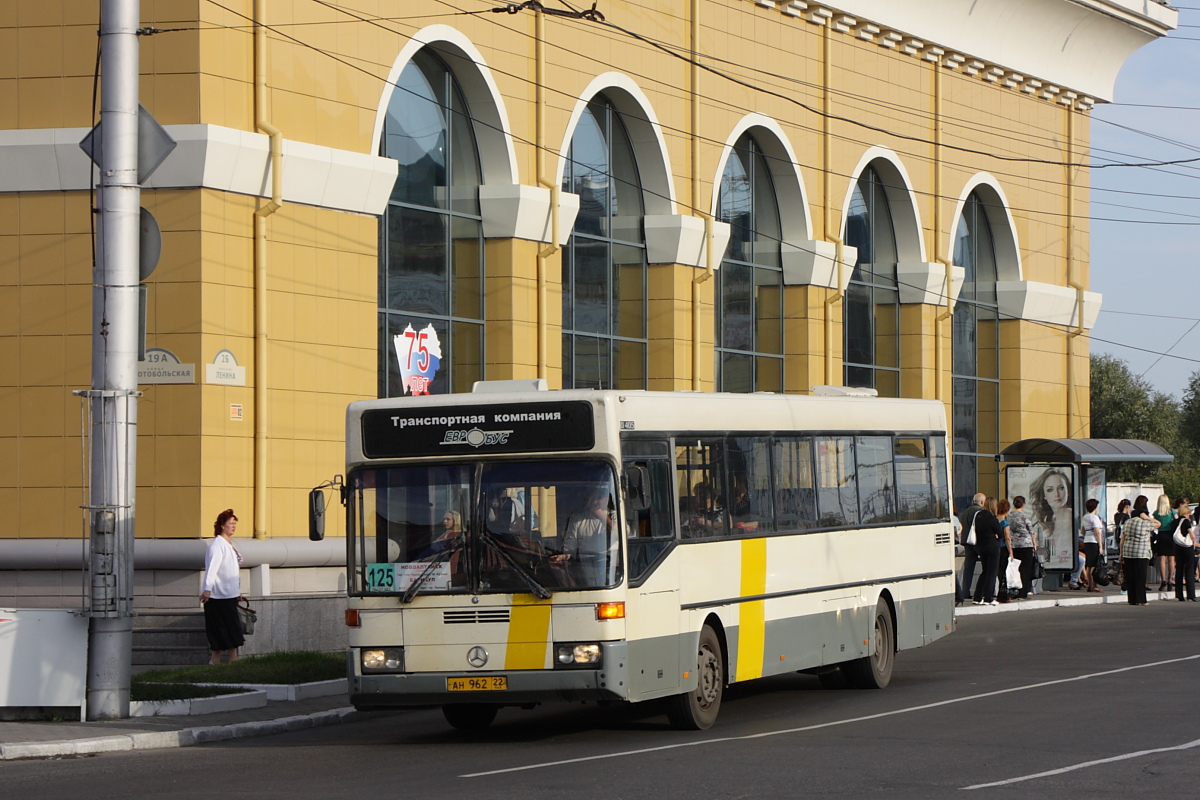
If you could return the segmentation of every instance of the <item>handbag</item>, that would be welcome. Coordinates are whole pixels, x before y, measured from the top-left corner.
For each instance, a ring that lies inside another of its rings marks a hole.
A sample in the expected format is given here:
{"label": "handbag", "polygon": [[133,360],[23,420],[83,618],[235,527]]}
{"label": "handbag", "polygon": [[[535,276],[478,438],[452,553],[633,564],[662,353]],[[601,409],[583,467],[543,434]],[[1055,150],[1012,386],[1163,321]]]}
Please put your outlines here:
{"label": "handbag", "polygon": [[1023,585],[1020,574],[1020,560],[1013,558],[1009,558],[1005,573],[1006,582],[1010,592],[1022,588]]}
{"label": "handbag", "polygon": [[1172,536],[1172,540],[1177,547],[1185,547],[1190,548],[1194,546],[1194,541],[1191,530],[1191,526],[1189,525],[1187,535],[1182,534],[1183,525],[1183,521],[1182,517],[1175,526]]}
{"label": "handbag", "polygon": [[1045,576],[1045,568],[1040,555],[1035,552],[1034,556],[1035,562],[1033,576],[1034,579],[1043,579]]}
{"label": "handbag", "polygon": [[979,512],[977,512],[975,516],[972,517],[971,523],[964,541],[966,544],[974,546],[977,541],[975,531],[975,523]]}
{"label": "handbag", "polygon": [[238,617],[244,635],[250,635],[254,633],[255,624],[257,620],[257,614],[249,605],[248,601],[239,601],[237,608]]}
{"label": "handbag", "polygon": [[1098,586],[1107,586],[1111,583],[1109,576],[1107,563],[1102,559],[1093,571],[1093,579]]}

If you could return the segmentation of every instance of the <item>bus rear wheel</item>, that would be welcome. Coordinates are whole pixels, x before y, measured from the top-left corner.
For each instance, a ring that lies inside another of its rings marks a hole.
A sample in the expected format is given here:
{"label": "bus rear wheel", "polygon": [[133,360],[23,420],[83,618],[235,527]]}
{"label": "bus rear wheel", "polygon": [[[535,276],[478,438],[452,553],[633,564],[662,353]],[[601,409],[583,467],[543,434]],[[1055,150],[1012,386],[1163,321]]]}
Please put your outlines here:
{"label": "bus rear wheel", "polygon": [[498,711],[498,706],[492,704],[470,703],[468,704],[448,704],[442,706],[443,715],[448,723],[456,729],[467,731],[477,731],[485,729],[494,721]]}
{"label": "bus rear wheel", "polygon": [[705,625],[701,631],[698,648],[697,671],[697,688],[693,691],[668,698],[668,718],[673,727],[684,730],[704,730],[710,728],[716,720],[723,694],[724,682],[724,662],[720,641],[711,627]]}
{"label": "bus rear wheel", "polygon": [[857,689],[881,689],[886,687],[890,682],[894,664],[895,638],[890,609],[882,597],[877,604],[874,620],[873,637],[873,647],[870,654],[857,660],[843,664],[842,669],[850,686]]}

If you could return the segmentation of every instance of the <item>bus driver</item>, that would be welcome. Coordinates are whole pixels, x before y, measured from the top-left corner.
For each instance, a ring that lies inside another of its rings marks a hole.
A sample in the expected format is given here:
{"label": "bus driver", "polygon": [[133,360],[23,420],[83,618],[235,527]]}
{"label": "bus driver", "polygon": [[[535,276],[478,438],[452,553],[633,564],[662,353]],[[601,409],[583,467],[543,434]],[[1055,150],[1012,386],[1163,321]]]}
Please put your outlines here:
{"label": "bus driver", "polygon": [[607,492],[602,491],[594,494],[579,513],[570,516],[562,541],[562,552],[550,558],[555,563],[568,565],[574,562],[582,573],[579,577],[585,585],[604,585],[606,569],[604,563],[612,537],[611,532],[614,524],[615,510],[612,498]]}

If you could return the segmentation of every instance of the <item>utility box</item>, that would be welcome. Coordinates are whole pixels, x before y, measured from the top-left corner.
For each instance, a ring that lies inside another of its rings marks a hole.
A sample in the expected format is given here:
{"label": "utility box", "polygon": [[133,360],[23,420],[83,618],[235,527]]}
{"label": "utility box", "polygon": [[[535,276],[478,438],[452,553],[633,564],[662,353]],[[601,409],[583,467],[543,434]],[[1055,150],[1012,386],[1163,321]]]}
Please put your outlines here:
{"label": "utility box", "polygon": [[0,718],[27,715],[18,710],[47,712],[58,711],[73,715],[77,709],[81,720],[85,718],[88,620],[82,611],[63,609],[14,609],[0,608]]}

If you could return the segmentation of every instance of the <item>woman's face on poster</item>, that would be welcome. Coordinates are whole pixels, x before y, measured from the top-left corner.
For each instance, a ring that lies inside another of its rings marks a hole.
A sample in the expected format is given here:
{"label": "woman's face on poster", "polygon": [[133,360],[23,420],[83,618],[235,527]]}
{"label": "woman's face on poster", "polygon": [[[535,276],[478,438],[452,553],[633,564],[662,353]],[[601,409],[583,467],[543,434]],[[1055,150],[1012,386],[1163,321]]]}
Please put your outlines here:
{"label": "woman's face on poster", "polygon": [[1058,510],[1067,508],[1070,501],[1068,484],[1064,476],[1056,473],[1048,477],[1043,488],[1043,497],[1052,509]]}

